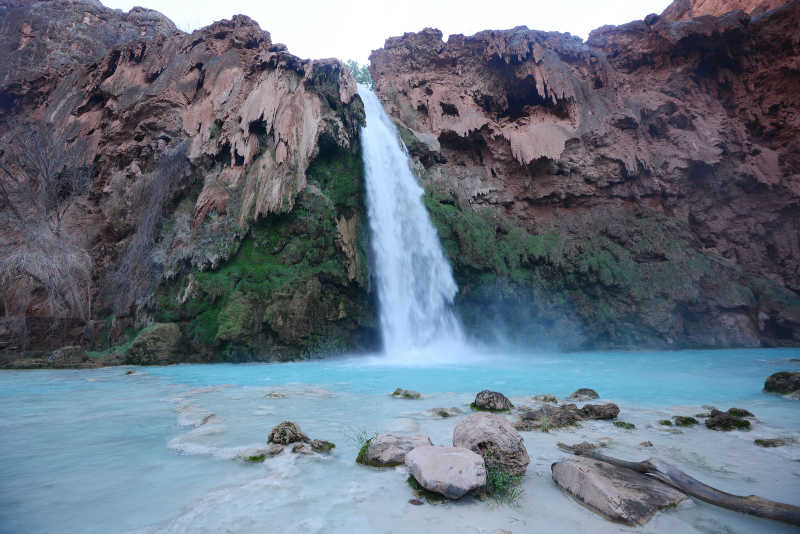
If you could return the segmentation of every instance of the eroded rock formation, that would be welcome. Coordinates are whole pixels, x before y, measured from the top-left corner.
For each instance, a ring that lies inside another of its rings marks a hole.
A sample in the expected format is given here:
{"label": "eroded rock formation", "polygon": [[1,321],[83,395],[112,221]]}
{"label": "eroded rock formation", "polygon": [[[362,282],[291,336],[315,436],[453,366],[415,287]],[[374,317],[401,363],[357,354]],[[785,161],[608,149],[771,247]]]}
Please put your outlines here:
{"label": "eroded rock formation", "polygon": [[[136,8],[127,13],[106,8],[94,0],[0,1],[0,138],[4,147],[12,147],[21,124],[45,124],[48,132],[72,154],[71,164],[91,169],[91,189],[68,210],[59,235],[49,237],[91,257],[91,281],[84,288],[91,310],[54,310],[35,295],[45,292],[37,278],[22,271],[18,278],[27,291],[5,289],[2,314],[16,318],[35,316],[55,320],[77,315],[83,327],[61,337],[100,349],[119,342],[153,320],[181,326],[180,358],[285,358],[375,344],[373,298],[369,289],[362,174],[357,134],[365,116],[351,73],[336,60],[303,60],[294,56],[244,15],[186,34],[157,12]],[[3,340],[6,349],[46,348],[67,342],[62,338],[31,348],[30,328],[10,325]],[[1,228],[0,256],[24,246],[27,229],[11,224]],[[28,179],[25,166],[16,161],[12,150],[3,150],[2,160],[12,174]]]}
{"label": "eroded rock formation", "polygon": [[[469,331],[481,337],[504,336],[561,348],[746,346],[800,344],[800,82],[798,72],[800,0],[769,11],[762,9],[675,21],[688,15],[678,1],[663,16],[594,31],[586,42],[568,35],[517,29],[443,37],[433,28],[390,39],[371,55],[371,73],[384,106],[396,120],[427,191],[425,200],[453,264],[460,291],[455,304]],[[697,13],[718,14],[712,2],[689,3]]]}

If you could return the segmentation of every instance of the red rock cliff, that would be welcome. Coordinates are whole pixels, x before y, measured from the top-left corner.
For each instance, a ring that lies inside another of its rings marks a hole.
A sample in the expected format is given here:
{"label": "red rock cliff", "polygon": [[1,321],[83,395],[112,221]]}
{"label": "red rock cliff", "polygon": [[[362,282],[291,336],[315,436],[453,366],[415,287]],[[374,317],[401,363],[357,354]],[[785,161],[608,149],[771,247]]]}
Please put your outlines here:
{"label": "red rock cliff", "polygon": [[[659,17],[594,31],[586,42],[566,35],[527,30],[485,31],[469,37],[454,34],[444,43],[437,29],[392,38],[371,55],[371,71],[379,96],[399,126],[429,193],[426,200],[454,263],[461,288],[458,300],[462,315],[474,332],[482,330],[481,320],[496,314],[501,324],[509,322],[503,308],[527,319],[511,330],[573,348],[597,346],[728,346],[800,343],[800,31],[800,0],[754,17],[739,10],[722,16],[675,21],[678,2]],[[713,14],[723,9],[699,2],[690,5]]]}

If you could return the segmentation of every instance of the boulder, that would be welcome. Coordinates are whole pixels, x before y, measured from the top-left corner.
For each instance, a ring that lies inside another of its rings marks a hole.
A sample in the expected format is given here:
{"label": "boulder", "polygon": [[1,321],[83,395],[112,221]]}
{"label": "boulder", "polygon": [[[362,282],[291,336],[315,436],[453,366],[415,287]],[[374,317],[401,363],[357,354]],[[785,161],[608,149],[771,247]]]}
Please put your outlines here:
{"label": "boulder", "polygon": [[764,391],[767,392],[785,394],[789,394],[800,391],[800,372],[778,372],[769,376],[766,380],[764,386]]}
{"label": "boulder", "polygon": [[483,456],[488,466],[497,468],[512,475],[524,475],[530,460],[523,439],[517,431],[504,416],[487,413],[474,413],[459,421],[455,428],[453,435],[453,446],[469,449]]}
{"label": "boulder", "polygon": [[591,400],[599,398],[598,393],[594,390],[590,388],[580,388],[569,395],[568,399],[582,401],[587,400]]}
{"label": "boulder", "polygon": [[291,449],[293,453],[301,454],[306,455],[311,455],[315,453],[311,446],[307,443],[295,443]]}
{"label": "boulder", "polygon": [[422,395],[417,391],[402,389],[403,388],[398,388],[392,393],[392,397],[407,399],[419,399]]}
{"label": "boulder", "polygon": [[483,457],[468,449],[459,447],[443,447],[427,445],[415,448],[405,456],[405,461],[411,475],[422,487],[429,491],[438,493],[450,499],[458,499],[473,490],[483,487],[486,482],[486,471]]}
{"label": "boulder", "polygon": [[601,419],[603,420],[616,418],[620,411],[618,406],[613,403],[609,403],[602,405],[585,404],[580,410],[580,414],[586,419]]}
{"label": "boulder", "polygon": [[181,333],[179,327],[173,323],[157,323],[147,327],[141,331],[125,354],[125,363],[135,365],[154,365],[174,363],[179,360]]}
{"label": "boulder", "polygon": [[477,394],[475,400],[471,405],[472,409],[495,412],[502,411],[507,411],[513,408],[513,404],[502,393],[484,390]]}
{"label": "boulder", "polygon": [[299,442],[308,442],[309,438],[304,434],[296,423],[289,421],[285,421],[274,427],[271,431],[268,437],[268,443],[273,443],[283,445]]}
{"label": "boulder", "polygon": [[552,479],[560,488],[593,511],[611,520],[631,525],[643,525],[660,509],[676,505],[686,499],[686,495],[652,478],[628,469],[620,468],[604,462],[584,457],[572,456],[551,465]]}
{"label": "boulder", "polygon": [[408,436],[389,433],[385,433],[376,436],[369,440],[365,445],[364,453],[359,455],[356,462],[376,467],[389,467],[404,464],[407,453],[417,447],[433,445],[430,438],[423,435],[412,435]]}

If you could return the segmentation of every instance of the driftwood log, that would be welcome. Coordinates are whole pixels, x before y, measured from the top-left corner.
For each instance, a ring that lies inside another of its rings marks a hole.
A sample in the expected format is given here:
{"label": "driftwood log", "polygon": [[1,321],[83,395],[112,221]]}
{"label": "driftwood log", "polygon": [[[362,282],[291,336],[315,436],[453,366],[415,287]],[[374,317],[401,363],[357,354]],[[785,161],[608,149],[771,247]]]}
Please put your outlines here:
{"label": "driftwood log", "polygon": [[727,493],[702,483],[671,465],[654,458],[639,462],[631,462],[603,455],[595,451],[570,446],[562,443],[558,443],[559,448],[575,455],[588,457],[620,467],[626,468],[655,478],[666,484],[702,501],[734,511],[794,525],[800,527],[800,507],[773,501],[756,496],[739,496]]}

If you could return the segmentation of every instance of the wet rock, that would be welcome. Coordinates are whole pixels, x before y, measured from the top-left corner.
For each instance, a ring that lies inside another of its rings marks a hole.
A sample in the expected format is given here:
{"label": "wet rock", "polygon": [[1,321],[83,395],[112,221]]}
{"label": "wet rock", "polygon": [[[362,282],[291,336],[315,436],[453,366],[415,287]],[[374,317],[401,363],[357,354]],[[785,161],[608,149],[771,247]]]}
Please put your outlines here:
{"label": "wet rock", "polygon": [[699,423],[698,420],[693,417],[687,416],[673,416],[673,419],[676,426],[686,427],[695,425]]}
{"label": "wet rock", "polygon": [[435,416],[444,418],[451,417],[457,415],[464,414],[463,410],[456,407],[449,408],[434,408],[428,411]]}
{"label": "wet rock", "polygon": [[273,444],[265,448],[248,448],[239,453],[238,458],[251,463],[259,463],[270,457],[280,454],[285,448],[281,445]]}
{"label": "wet rock", "polygon": [[424,503],[422,500],[414,498],[408,500],[409,504],[411,504],[417,506],[423,505]]}
{"label": "wet rock", "polygon": [[468,449],[459,447],[441,447],[429,445],[415,448],[407,454],[405,461],[411,475],[426,490],[438,493],[450,499],[458,499],[473,490],[483,487],[486,482],[486,473],[483,457]]}
{"label": "wet rock", "polygon": [[687,498],[684,494],[654,479],[631,470],[619,468],[607,463],[588,458],[573,456],[552,464],[551,468],[553,480],[559,487],[592,510],[608,519],[631,525],[643,525],[660,509],[676,505]]}
{"label": "wet rock", "polygon": [[654,446],[652,442],[648,441],[644,441],[639,444],[639,445],[643,447],[652,447]]}
{"label": "wet rock", "polygon": [[311,449],[315,452],[321,453],[328,454],[335,448],[335,444],[324,440],[320,440],[314,439],[309,442]]}
{"label": "wet rock", "polygon": [[537,410],[526,412],[521,416],[521,420],[513,425],[519,430],[527,431],[534,430],[548,431],[554,429],[575,425],[582,419],[582,415],[575,404],[569,404],[556,407],[547,405]]}
{"label": "wet rock", "polygon": [[609,403],[602,405],[585,404],[580,410],[581,416],[586,419],[599,419],[604,420],[616,418],[620,411],[618,406],[613,403]]}
{"label": "wet rock", "polygon": [[540,394],[538,395],[533,396],[533,400],[540,402],[555,403],[559,402],[555,396],[547,394]]}
{"label": "wet rock", "polygon": [[601,444],[597,444],[584,441],[568,447],[579,452],[583,453],[592,451],[602,446]]}
{"label": "wet rock", "polygon": [[311,446],[307,443],[296,443],[291,449],[293,453],[305,455],[313,455],[314,451]]}
{"label": "wet rock", "polygon": [[667,426],[672,426],[673,424],[671,420],[664,419],[666,420],[660,420],[659,423],[660,425]]}
{"label": "wet rock", "polygon": [[403,464],[408,453],[416,447],[427,446],[432,445],[430,437],[422,435],[403,435],[388,433],[377,435],[366,442],[356,461],[361,464],[368,465],[375,467],[389,467]]}
{"label": "wet rock", "polygon": [[272,429],[268,437],[268,443],[274,443],[284,445],[299,442],[308,442],[309,438],[304,434],[296,423],[290,421],[286,421],[281,423]]}
{"label": "wet rock", "polygon": [[734,408],[736,407],[728,409],[727,413],[735,417],[755,417],[752,413],[745,409],[738,408]]}
{"label": "wet rock", "polygon": [[392,393],[392,397],[407,399],[417,399],[421,398],[421,394],[417,391],[402,389],[403,388],[398,388]]}
{"label": "wet rock", "polygon": [[125,355],[125,363],[136,365],[153,365],[174,363],[179,360],[181,335],[179,327],[173,323],[157,323],[147,327],[138,335]]}
{"label": "wet rock", "polygon": [[520,435],[504,416],[487,413],[474,413],[459,421],[455,428],[453,435],[453,445],[471,450],[479,454],[503,471],[513,475],[524,475],[530,460],[523,439]]}
{"label": "wet rock", "polygon": [[635,429],[635,424],[627,422],[621,421],[614,421],[614,426],[628,430],[632,430]]}
{"label": "wet rock", "polygon": [[768,448],[772,448],[786,445],[788,441],[786,439],[778,438],[773,438],[771,439],[755,439],[754,441],[755,445],[762,447]]}
{"label": "wet rock", "polygon": [[490,411],[492,412],[507,411],[513,408],[513,404],[502,393],[484,390],[477,394],[475,399],[471,406],[474,410]]}
{"label": "wet rock", "polygon": [[722,412],[718,410],[712,410],[709,418],[705,422],[705,426],[710,429],[719,431],[742,430],[750,429],[750,423],[748,420],[738,417],[736,417],[726,412]]}
{"label": "wet rock", "polygon": [[581,388],[569,395],[568,399],[581,401],[597,399],[599,397],[598,393],[594,390],[590,388]]}
{"label": "wet rock", "polygon": [[778,372],[769,376],[766,380],[764,386],[764,391],[767,392],[785,394],[789,394],[800,391],[800,372]]}

